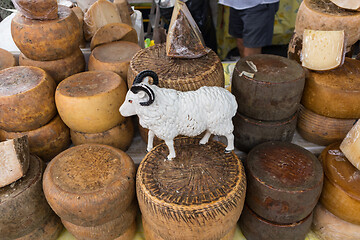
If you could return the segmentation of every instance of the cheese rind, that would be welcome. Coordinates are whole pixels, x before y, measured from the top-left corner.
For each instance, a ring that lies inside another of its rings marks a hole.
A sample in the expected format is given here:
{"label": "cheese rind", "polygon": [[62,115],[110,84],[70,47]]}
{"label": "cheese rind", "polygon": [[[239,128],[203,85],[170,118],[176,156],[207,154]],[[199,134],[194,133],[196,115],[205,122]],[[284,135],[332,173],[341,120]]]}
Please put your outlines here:
{"label": "cheese rind", "polygon": [[0,48],[0,70],[2,70],[6,68],[16,66],[17,64],[15,57],[9,52],[4,49]]}
{"label": "cheese rind", "polygon": [[346,157],[351,163],[355,167],[360,170],[360,121],[358,121],[350,130],[347,134],[345,138],[343,140],[340,146],[341,151],[343,152]]}
{"label": "cheese rind", "polygon": [[32,1],[26,0],[12,0],[17,10],[26,17],[30,19],[41,20],[50,20],[57,19],[58,17],[58,5],[57,0],[30,0]]}

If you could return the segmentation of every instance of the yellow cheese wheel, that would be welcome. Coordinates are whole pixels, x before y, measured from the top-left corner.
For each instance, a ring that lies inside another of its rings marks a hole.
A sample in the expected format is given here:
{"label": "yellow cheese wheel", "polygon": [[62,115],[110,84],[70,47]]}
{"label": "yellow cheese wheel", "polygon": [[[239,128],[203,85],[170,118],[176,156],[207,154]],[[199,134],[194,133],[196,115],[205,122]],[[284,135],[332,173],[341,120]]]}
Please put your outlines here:
{"label": "yellow cheese wheel", "polygon": [[123,122],[116,126],[106,131],[99,133],[84,133],[72,130],[70,130],[71,138],[74,145],[78,145],[86,143],[95,143],[109,145],[120,149],[124,151],[128,150],[131,144],[134,134],[134,129],[133,124],[131,118],[126,118]]}
{"label": "yellow cheese wheel", "polygon": [[328,71],[321,72],[309,71],[307,75],[303,94],[301,102],[306,108],[320,115],[335,118],[360,118],[360,104],[355,104],[360,101],[360,61],[350,58],[346,58],[344,63],[341,67]]}
{"label": "yellow cheese wheel", "polygon": [[360,28],[358,27],[360,24],[360,12],[350,11],[340,8],[334,4],[329,0],[304,0],[300,5],[297,15],[295,26],[295,32],[302,38],[303,33],[305,29],[315,30],[334,31],[338,31],[345,30],[345,37],[348,46],[350,46],[357,42],[360,38]]}
{"label": "yellow cheese wheel", "polygon": [[48,164],[43,177],[43,187],[46,199],[56,214],[64,220],[80,226],[88,227],[100,225],[120,217],[133,200],[135,191],[135,167],[133,161],[125,152],[107,145],[95,144],[83,144],[68,149],[58,155]]}
{"label": "yellow cheese wheel", "polygon": [[89,58],[88,66],[89,70],[105,70],[112,71],[118,74],[125,80],[127,80],[127,72],[129,67],[130,61],[137,51],[138,52],[141,48],[138,44],[130,42],[124,41],[117,41],[97,46],[92,52]]}
{"label": "yellow cheese wheel", "polygon": [[85,133],[97,133],[105,131],[117,125],[123,121],[124,117],[119,114],[119,109],[125,98],[127,91],[126,82],[118,75],[109,71],[90,71],[88,72],[78,73],[63,80],[58,86],[55,93],[55,101],[60,116],[66,125],[73,130]]}
{"label": "yellow cheese wheel", "polygon": [[56,108],[54,100],[54,93],[56,85],[53,79],[43,70],[37,67],[23,66],[17,66],[9,68],[0,71],[0,128],[1,128],[7,131],[27,131],[39,128],[49,122],[56,114]]}
{"label": "yellow cheese wheel", "polygon": [[22,53],[20,53],[19,58],[19,66],[33,66],[41,68],[51,75],[57,84],[66,78],[77,73],[85,71],[85,64],[86,66],[84,55],[79,47],[72,53],[64,58],[50,61],[41,61],[33,60],[28,58]]}
{"label": "yellow cheese wheel", "polygon": [[0,70],[10,67],[16,66],[17,64],[15,57],[9,52],[1,48],[0,49]]}
{"label": "yellow cheese wheel", "polygon": [[14,42],[23,54],[30,59],[43,61],[60,59],[70,55],[79,47],[80,39],[80,25],[78,19],[75,14],[70,8],[60,5],[58,11],[59,19],[45,21],[29,19],[19,13],[14,16],[11,25],[11,32]]}
{"label": "yellow cheese wheel", "polygon": [[30,19],[47,20],[57,19],[58,17],[58,5],[57,0],[30,0],[32,1],[26,0],[13,0],[13,2],[16,8],[21,14]]}
{"label": "yellow cheese wheel", "polygon": [[58,114],[47,124],[37,129],[23,132],[8,132],[0,129],[0,140],[10,139],[17,138],[22,136],[27,135],[28,137],[30,152],[38,156],[43,160],[47,162],[49,161],[58,154],[70,146],[71,143],[70,138],[70,132],[68,127],[64,124]]}

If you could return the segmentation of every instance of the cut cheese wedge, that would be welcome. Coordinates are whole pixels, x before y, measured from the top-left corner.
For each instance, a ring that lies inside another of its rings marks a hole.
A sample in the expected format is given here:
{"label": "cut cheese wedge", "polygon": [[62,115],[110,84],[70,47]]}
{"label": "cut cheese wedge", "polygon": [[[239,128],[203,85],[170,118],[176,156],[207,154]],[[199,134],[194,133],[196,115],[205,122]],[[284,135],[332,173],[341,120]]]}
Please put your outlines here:
{"label": "cut cheese wedge", "polygon": [[[131,15],[129,9],[129,4],[127,0],[114,0],[114,3],[116,6],[120,15],[121,21],[125,24],[132,26]],[[130,8],[131,10],[131,7]]]}
{"label": "cut cheese wedge", "polygon": [[329,0],[333,3],[341,8],[352,10],[356,10],[360,11],[360,1],[356,0]]}
{"label": "cut cheese wedge", "polygon": [[345,56],[344,51],[345,48],[344,31],[325,31],[309,30],[305,29],[303,35],[303,41],[302,52],[301,56],[302,66],[312,70],[322,71],[326,70],[330,70],[335,68],[343,64]]}
{"label": "cut cheese wedge", "polygon": [[1,48],[0,49],[0,70],[10,67],[16,66],[17,63],[15,57],[9,52]]}
{"label": "cut cheese wedge", "polygon": [[358,169],[360,169],[360,121],[358,121],[351,129],[343,140],[340,146],[341,151],[343,152],[346,157],[351,163],[354,166]]}
{"label": "cut cheese wedge", "polygon": [[57,19],[58,17],[58,5],[57,0],[30,0],[32,1],[26,0],[12,0],[17,10],[26,17],[30,19],[39,20],[50,20]]}

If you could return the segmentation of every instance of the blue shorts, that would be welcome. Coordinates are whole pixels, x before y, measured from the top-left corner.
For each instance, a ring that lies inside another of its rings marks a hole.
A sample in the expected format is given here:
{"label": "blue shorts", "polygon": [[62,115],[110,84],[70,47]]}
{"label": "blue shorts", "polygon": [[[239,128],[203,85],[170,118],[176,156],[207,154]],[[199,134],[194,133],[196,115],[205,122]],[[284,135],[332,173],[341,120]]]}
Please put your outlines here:
{"label": "blue shorts", "polygon": [[271,45],[272,41],[274,22],[274,17],[279,7],[279,2],[268,4],[260,4],[254,7],[241,10],[237,10],[230,7],[229,30],[229,34],[236,38],[243,38],[244,46],[250,48],[257,48],[266,46]]}

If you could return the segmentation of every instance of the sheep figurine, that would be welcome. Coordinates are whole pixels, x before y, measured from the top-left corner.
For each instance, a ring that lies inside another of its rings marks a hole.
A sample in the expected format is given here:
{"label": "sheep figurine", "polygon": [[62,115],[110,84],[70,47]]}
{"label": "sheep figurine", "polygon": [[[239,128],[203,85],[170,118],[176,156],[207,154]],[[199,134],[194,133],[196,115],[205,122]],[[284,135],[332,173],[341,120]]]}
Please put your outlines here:
{"label": "sheep figurine", "polygon": [[[206,130],[206,132],[199,144],[206,144],[212,134],[225,136],[227,140],[226,152],[231,152],[234,148],[234,141],[232,117],[236,114],[237,108],[237,103],[234,96],[226,89],[219,87],[214,87],[204,86],[195,91],[182,92],[172,89],[158,87],[158,77],[156,73],[149,70],[145,70],[138,74],[134,80],[133,85],[127,93],[125,100],[119,109],[121,114],[126,117],[138,114],[140,126],[149,129],[148,135],[147,152],[153,148],[153,139],[155,134],[159,138],[164,140],[169,149],[169,155],[166,157],[170,160],[176,157],[173,139],[179,135],[183,135],[192,137],[200,134]],[[149,75],[154,80],[152,85],[142,80]]]}

